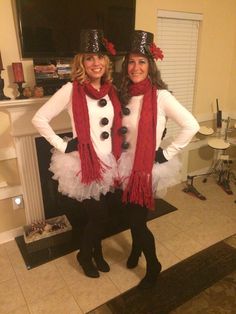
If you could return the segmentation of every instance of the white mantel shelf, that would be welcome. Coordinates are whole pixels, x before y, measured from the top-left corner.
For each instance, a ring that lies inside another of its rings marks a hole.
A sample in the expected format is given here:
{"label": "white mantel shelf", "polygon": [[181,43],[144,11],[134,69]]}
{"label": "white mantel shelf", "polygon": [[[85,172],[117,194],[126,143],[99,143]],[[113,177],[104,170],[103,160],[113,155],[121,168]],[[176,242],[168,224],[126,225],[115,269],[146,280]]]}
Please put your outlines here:
{"label": "white mantel shelf", "polygon": [[[20,100],[16,100],[0,101],[0,111],[8,112],[10,115],[11,131],[11,135],[14,137],[18,136],[31,135],[37,135],[37,131],[32,124],[31,121],[35,113],[50,97],[44,97],[42,98],[32,98]],[[56,131],[64,130],[68,130],[70,127],[70,120],[69,116],[66,111],[62,112],[62,113],[52,120],[51,124],[52,128]]]}
{"label": "white mantel shelf", "polygon": [[9,109],[13,108],[22,107],[33,105],[41,105],[46,102],[49,98],[50,97],[43,97],[41,98],[37,98],[19,99],[20,100],[15,99],[3,101],[0,101],[0,110],[3,109]]}
{"label": "white mantel shelf", "polygon": [[[48,99],[48,97],[41,98],[34,98],[19,100],[0,101],[0,112],[8,112],[10,119],[11,134],[13,137],[16,151],[16,155],[21,182],[23,195],[24,199],[26,219],[27,224],[34,222],[34,221],[44,219],[44,211],[38,165],[37,154],[35,144],[35,138],[40,136],[34,127],[31,121],[35,113]],[[71,127],[69,115],[66,111],[64,111],[51,121],[52,128],[58,133],[62,133],[71,131]]]}

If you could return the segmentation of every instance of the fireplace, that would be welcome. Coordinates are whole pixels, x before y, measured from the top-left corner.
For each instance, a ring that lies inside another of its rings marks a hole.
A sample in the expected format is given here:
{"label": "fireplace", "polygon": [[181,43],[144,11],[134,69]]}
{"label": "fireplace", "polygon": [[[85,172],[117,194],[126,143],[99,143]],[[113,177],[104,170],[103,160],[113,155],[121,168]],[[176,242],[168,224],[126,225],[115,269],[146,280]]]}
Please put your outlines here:
{"label": "fireplace", "polygon": [[[21,181],[25,207],[26,223],[29,224],[37,220],[45,219],[45,215],[42,192],[38,162],[36,143],[38,141],[39,135],[31,122],[33,116],[40,106],[41,107],[48,99],[47,97],[38,99],[34,98],[19,100],[2,101],[0,104],[0,108],[9,113],[11,128],[11,133],[13,137],[15,146],[19,172]],[[54,130],[58,133],[66,133],[71,132],[70,125],[70,119],[67,112],[63,112],[53,120],[51,124]],[[51,217],[51,213],[46,215]]]}
{"label": "fireplace", "polygon": [[[81,203],[68,197],[63,195],[57,191],[57,181],[52,179],[52,173],[48,170],[50,163],[51,155],[50,151],[52,147],[47,141],[38,134],[31,122],[32,118],[37,110],[45,103],[48,98],[39,99],[11,100],[6,102],[2,101],[0,107],[8,111],[10,116],[11,128],[11,133],[14,139],[19,172],[21,181],[25,207],[26,223],[29,224],[38,220],[46,219],[65,214],[73,227],[83,226],[85,220],[84,213],[81,207]],[[71,136],[70,119],[66,111],[64,111],[50,122],[51,126],[60,137]],[[117,204],[118,211],[120,211],[119,201],[120,199],[119,193],[111,196],[111,200],[114,219],[111,220],[117,221],[118,219],[114,213],[114,204]],[[109,226],[114,229],[111,225]]]}

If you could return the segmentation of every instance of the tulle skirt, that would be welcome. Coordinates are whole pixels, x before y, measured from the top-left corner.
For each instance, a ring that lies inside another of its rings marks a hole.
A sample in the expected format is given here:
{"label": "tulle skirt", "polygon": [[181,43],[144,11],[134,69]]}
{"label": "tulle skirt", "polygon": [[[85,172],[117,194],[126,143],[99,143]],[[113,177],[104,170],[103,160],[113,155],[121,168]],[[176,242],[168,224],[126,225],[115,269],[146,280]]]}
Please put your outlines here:
{"label": "tulle skirt", "polygon": [[114,180],[117,179],[118,174],[117,169],[117,164],[115,158],[112,154],[97,156],[102,160],[105,165],[105,170],[103,174],[103,179],[99,182],[94,182],[88,185],[81,182],[81,165],[79,153],[77,151],[69,153],[62,153],[55,149],[52,149],[52,154],[50,166],[49,170],[53,173],[53,179],[58,181],[58,191],[65,195],[66,195],[79,201],[86,199],[94,198],[95,200],[99,200],[101,194],[105,194],[110,191],[114,191]]}
{"label": "tulle skirt", "polygon": [[[168,188],[175,185],[180,182],[181,178],[180,170],[182,165],[180,160],[177,156],[166,162],[161,164],[155,162],[152,169],[152,186],[153,194],[154,198],[160,198],[164,197],[166,193]],[[131,172],[134,158],[132,153],[127,152],[123,152],[118,162],[118,166],[119,176],[122,183],[122,189],[125,189],[127,185]]]}

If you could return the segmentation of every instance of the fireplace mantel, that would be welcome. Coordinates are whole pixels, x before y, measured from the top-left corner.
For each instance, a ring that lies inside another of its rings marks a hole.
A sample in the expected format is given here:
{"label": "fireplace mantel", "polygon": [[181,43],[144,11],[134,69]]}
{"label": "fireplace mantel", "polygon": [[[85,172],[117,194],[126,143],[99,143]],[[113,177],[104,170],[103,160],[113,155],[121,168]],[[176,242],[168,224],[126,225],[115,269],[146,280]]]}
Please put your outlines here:
{"label": "fireplace mantel", "polygon": [[[24,200],[26,220],[27,224],[31,223],[34,221],[44,219],[44,211],[42,198],[41,185],[39,176],[38,163],[35,144],[35,137],[38,137],[39,135],[31,122],[32,118],[37,110],[48,100],[48,97],[34,98],[19,100],[0,101],[0,111],[9,113],[11,132],[15,146],[19,172],[21,181]],[[51,121],[51,125],[57,133],[62,133],[71,131],[69,115],[64,111]]]}
{"label": "fireplace mantel", "polygon": [[[8,112],[10,116],[11,130],[11,134],[14,138],[16,136],[33,135],[37,135],[37,132],[31,122],[32,118],[35,113],[49,98],[47,96],[42,98],[33,98],[20,100],[0,101],[0,111],[4,111]],[[70,121],[69,117],[65,111],[58,116],[54,119],[53,119],[51,124],[54,130],[58,131],[63,130],[67,130],[70,125]]]}

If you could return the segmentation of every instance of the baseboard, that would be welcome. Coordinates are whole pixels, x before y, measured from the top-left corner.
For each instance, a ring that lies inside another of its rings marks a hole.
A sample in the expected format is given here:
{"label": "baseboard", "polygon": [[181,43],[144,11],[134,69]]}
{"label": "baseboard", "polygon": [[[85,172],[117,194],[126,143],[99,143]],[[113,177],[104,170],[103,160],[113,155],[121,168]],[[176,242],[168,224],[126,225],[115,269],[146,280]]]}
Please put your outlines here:
{"label": "baseboard", "polygon": [[22,227],[18,227],[18,228],[13,229],[0,233],[0,244],[1,244],[14,240],[16,236],[17,237],[23,235],[23,229]]}
{"label": "baseboard", "polygon": [[196,170],[188,174],[190,176],[192,176],[204,174],[208,172],[210,168],[211,167],[204,167],[204,168]]}

